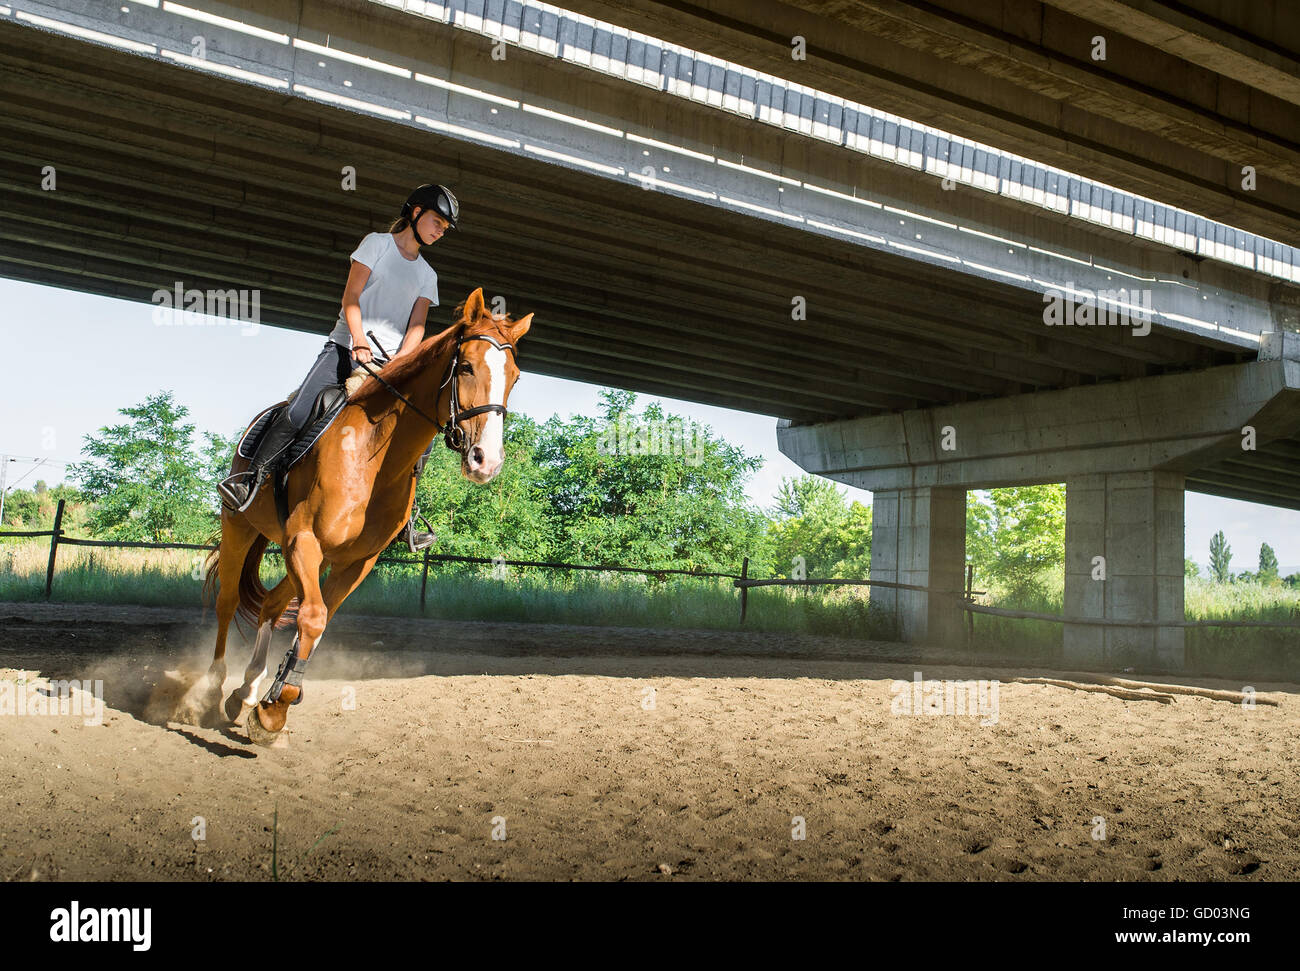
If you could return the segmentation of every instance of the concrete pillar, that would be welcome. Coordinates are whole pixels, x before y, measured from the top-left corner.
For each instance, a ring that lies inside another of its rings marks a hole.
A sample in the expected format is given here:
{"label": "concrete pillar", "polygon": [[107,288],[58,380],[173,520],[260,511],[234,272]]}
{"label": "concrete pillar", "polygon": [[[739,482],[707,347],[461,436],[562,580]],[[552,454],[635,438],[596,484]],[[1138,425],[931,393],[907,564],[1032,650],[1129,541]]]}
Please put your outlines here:
{"label": "concrete pillar", "polygon": [[[1064,615],[1068,617],[1154,622],[1184,620],[1184,475],[1175,472],[1145,471],[1073,476],[1067,479]],[[1064,634],[1065,661],[1087,668],[1121,669],[1128,666],[1166,670],[1182,669],[1184,658],[1184,628],[1175,627],[1101,627],[1066,623]],[[1094,579],[1094,557],[1104,557],[1105,579]]]}
{"label": "concrete pillar", "polygon": [[939,595],[880,587],[871,587],[872,602],[897,614],[901,638],[906,641],[927,641],[957,647],[963,636],[963,618],[958,596],[964,588],[966,490],[958,488],[922,487],[878,490],[873,493],[873,523],[870,579],[932,587]]}

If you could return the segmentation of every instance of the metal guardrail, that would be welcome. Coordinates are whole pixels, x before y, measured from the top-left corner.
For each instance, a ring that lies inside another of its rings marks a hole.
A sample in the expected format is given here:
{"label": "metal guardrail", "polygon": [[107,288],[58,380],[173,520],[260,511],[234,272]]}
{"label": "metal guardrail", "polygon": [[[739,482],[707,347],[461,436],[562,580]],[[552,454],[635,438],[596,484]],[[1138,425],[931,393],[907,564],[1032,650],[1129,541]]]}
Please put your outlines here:
{"label": "metal guardrail", "polygon": [[1300,282],[1300,249],[1158,202],[824,92],[542,2],[502,3],[497,0],[370,0],[376,3],[488,36],[597,71],[884,159],[1125,233],[1294,282]]}

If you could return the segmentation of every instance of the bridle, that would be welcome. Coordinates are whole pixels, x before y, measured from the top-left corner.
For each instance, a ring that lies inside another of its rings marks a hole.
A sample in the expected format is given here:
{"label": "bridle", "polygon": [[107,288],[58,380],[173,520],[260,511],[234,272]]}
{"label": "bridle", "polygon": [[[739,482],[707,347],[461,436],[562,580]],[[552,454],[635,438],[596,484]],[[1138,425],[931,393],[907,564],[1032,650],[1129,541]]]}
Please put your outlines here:
{"label": "bridle", "polygon": [[480,340],[488,342],[498,349],[515,351],[513,344],[499,341],[489,335],[477,334],[462,337],[458,339],[447,376],[439,387],[439,391],[451,383],[448,419],[444,424],[425,412],[366,363],[357,361],[370,375],[418,414],[437,428],[443,435],[447,447],[462,454],[466,443],[464,430],[460,426],[460,422],[487,413],[498,413],[504,417],[508,412],[504,405],[491,403],[464,410],[460,409],[456,376],[460,363],[460,350],[462,345],[471,341]]}
{"label": "bridle", "polygon": [[449,412],[447,424],[440,429],[444,434],[446,445],[451,450],[461,452],[465,445],[465,434],[459,423],[465,420],[486,413],[498,413],[504,418],[507,412],[506,406],[500,404],[490,403],[464,410],[460,408],[456,375],[459,367],[461,346],[469,341],[480,340],[488,342],[500,351],[508,350],[514,352],[514,344],[501,342],[486,334],[465,336],[458,340],[449,372],[439,390],[450,382]]}

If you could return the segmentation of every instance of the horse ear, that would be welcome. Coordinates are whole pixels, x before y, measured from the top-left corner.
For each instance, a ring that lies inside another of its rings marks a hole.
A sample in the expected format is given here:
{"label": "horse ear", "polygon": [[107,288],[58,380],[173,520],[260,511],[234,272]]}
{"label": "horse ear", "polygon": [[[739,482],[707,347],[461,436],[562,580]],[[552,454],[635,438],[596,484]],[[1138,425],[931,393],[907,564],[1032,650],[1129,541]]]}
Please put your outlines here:
{"label": "horse ear", "polygon": [[534,314],[530,313],[517,321],[511,322],[507,327],[511,344],[517,342],[528,332]]}
{"label": "horse ear", "polygon": [[485,303],[481,286],[475,290],[467,299],[464,312],[467,319],[472,321],[485,311]]}

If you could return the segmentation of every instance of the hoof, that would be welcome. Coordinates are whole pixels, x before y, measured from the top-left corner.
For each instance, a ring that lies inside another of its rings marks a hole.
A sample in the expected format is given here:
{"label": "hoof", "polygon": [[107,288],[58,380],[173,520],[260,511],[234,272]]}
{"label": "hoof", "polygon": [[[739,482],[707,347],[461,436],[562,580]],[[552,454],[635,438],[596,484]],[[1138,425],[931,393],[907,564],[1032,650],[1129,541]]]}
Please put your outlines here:
{"label": "hoof", "polygon": [[248,714],[246,725],[251,742],[264,747],[282,749],[288,747],[288,738],[286,732],[270,732],[262,724],[258,714],[258,707],[252,706]]}
{"label": "hoof", "polygon": [[253,707],[240,699],[235,693],[225,700],[224,710],[229,724],[237,725],[243,722],[248,713]]}

